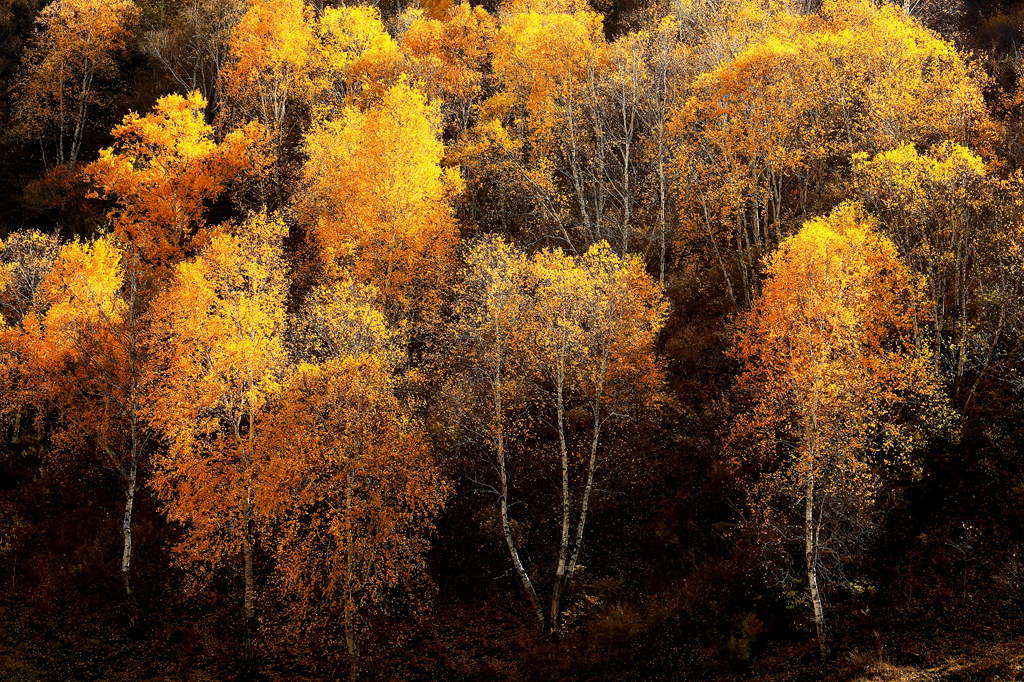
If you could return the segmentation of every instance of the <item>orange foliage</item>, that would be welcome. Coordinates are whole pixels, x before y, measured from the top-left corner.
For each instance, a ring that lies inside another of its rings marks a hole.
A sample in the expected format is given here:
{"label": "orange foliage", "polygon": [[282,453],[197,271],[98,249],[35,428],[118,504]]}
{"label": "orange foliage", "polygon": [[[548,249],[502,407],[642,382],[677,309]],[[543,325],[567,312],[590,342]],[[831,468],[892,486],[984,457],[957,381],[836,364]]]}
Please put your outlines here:
{"label": "orange foliage", "polygon": [[213,129],[205,120],[205,100],[196,91],[187,96],[169,95],[158,100],[152,113],[142,116],[131,112],[114,131],[115,145],[101,151],[99,158],[86,168],[86,173],[107,197],[115,199],[115,207],[109,215],[119,238],[138,250],[145,261],[151,264],[169,264],[204,242],[204,214],[207,203],[218,198],[232,179],[245,169],[261,162],[253,153],[262,140],[263,132],[257,124],[250,124],[227,135],[219,144],[214,141]]}
{"label": "orange foliage", "polygon": [[458,172],[442,169],[443,144],[438,138],[439,117],[436,108],[429,105],[422,94],[403,81],[387,91],[381,103],[364,112],[350,107],[339,117],[316,125],[306,138],[307,161],[303,170],[304,187],[299,204],[299,217],[312,231],[325,263],[332,268],[350,269],[355,280],[377,287],[392,312],[407,314],[428,309],[447,273],[458,230],[450,204],[450,196],[461,187]]}
{"label": "orange foliage", "polygon": [[194,566],[217,567],[236,557],[245,563],[245,613],[250,622],[254,615],[253,547],[257,537],[253,517],[253,493],[260,472],[256,444],[286,372],[285,329],[286,268],[281,245],[286,229],[279,217],[255,213],[234,234],[218,233],[195,259],[179,264],[168,287],[154,303],[154,379],[149,418],[164,436],[168,452],[159,458],[152,485],[169,519],[183,524],[186,534],[176,550],[181,561]]}

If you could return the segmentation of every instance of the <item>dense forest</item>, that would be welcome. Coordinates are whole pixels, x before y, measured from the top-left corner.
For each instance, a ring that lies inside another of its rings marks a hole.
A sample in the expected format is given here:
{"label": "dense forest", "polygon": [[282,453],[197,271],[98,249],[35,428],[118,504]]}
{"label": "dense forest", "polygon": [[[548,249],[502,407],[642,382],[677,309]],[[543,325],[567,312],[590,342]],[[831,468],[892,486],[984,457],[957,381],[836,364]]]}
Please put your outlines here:
{"label": "dense forest", "polygon": [[0,0],[0,64],[0,410],[0,677],[7,679],[262,679],[515,680],[802,679],[1024,679],[1024,3],[950,0],[396,0],[372,5],[316,0]]}

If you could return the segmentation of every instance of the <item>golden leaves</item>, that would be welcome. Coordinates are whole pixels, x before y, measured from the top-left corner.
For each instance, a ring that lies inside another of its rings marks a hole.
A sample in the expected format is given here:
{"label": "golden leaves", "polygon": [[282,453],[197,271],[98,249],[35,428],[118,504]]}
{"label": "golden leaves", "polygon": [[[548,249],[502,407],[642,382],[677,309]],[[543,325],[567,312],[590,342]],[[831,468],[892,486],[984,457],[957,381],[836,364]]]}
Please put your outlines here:
{"label": "golden leaves", "polygon": [[306,137],[307,161],[303,169],[304,188],[297,207],[301,220],[312,228],[324,260],[330,269],[340,267],[357,281],[375,286],[392,310],[402,315],[416,314],[428,308],[446,274],[458,231],[449,200],[461,185],[457,172],[441,170],[443,146],[439,138],[439,116],[436,108],[428,104],[424,95],[403,80],[388,90],[379,104],[364,111],[348,107],[341,116],[316,125]]}
{"label": "golden leaves", "polygon": [[916,331],[925,314],[921,279],[906,268],[892,243],[877,233],[877,225],[855,204],[843,204],[828,216],[808,221],[798,234],[784,241],[768,263],[766,283],[752,310],[741,318],[734,354],[744,365],[737,386],[754,401],[752,410],[738,420],[733,438],[754,438],[762,452],[778,451],[784,442],[794,442],[792,464],[798,490],[810,478],[817,478],[822,494],[871,495],[870,481],[877,469],[870,456],[877,451],[905,458],[918,442],[912,434],[946,429],[950,413],[941,385],[932,369],[928,350],[916,339]]}
{"label": "golden leaves", "polygon": [[142,116],[130,112],[113,132],[116,142],[112,147],[101,150],[99,158],[86,168],[86,173],[107,197],[115,199],[115,207],[109,214],[118,237],[138,250],[149,264],[166,265],[182,257],[193,245],[193,239],[202,232],[205,203],[218,197],[232,179],[244,169],[262,162],[253,150],[262,142],[263,132],[257,124],[251,124],[230,133],[219,144],[214,141],[213,129],[205,120],[205,99],[196,91],[185,96],[171,95],[159,99],[152,113]]}

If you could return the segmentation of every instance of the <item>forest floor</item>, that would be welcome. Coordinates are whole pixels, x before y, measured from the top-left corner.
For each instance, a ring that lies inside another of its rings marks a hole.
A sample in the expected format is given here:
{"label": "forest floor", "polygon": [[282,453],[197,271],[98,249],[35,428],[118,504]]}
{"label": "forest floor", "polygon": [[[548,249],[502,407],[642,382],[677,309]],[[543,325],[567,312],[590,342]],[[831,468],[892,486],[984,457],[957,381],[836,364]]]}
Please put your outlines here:
{"label": "forest floor", "polygon": [[945,651],[928,656],[924,662],[915,664],[900,664],[883,660],[868,664],[864,672],[851,679],[869,681],[928,682],[970,680],[1015,681],[1024,680],[1024,638],[1019,637],[1009,640],[947,642]]}
{"label": "forest floor", "polygon": [[[215,680],[230,677],[230,650],[210,640],[183,647],[168,639],[166,627],[157,626],[132,636],[109,621],[73,618],[40,618],[17,603],[14,594],[0,595],[0,679],[21,682],[51,680]],[[900,632],[887,634],[873,646],[838,650],[827,673],[816,663],[812,641],[767,648],[744,672],[724,677],[733,681],[782,682],[825,679],[846,682],[897,682],[1024,681],[1024,634],[1007,622],[1006,626],[977,626],[965,631]],[[315,679],[285,666],[287,673],[265,671],[260,678]],[[474,679],[472,674],[435,670],[428,677],[437,680]],[[365,670],[364,679],[389,679]],[[698,671],[692,671],[681,679],[703,679]],[[451,652],[455,656],[472,657],[472,652]],[[216,624],[208,623],[201,630],[218,630]],[[499,657],[513,653],[492,651]]]}
{"label": "forest floor", "polygon": [[812,642],[785,647],[762,654],[746,672],[734,679],[749,682],[784,682],[825,679],[848,682],[1024,682],[1024,635],[1009,632],[1010,628],[983,626],[966,631],[943,631],[924,633],[907,631],[881,638],[875,646],[849,649],[836,652],[831,673],[825,674],[813,663],[793,663],[814,661]]}

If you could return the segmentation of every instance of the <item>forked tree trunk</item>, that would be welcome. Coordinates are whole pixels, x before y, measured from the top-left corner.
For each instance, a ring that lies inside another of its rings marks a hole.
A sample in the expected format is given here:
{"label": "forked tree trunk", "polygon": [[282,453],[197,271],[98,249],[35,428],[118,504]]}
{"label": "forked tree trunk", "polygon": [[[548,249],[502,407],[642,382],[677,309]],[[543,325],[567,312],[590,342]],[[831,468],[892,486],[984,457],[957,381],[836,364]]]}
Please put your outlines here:
{"label": "forked tree trunk", "polygon": [[496,447],[496,455],[500,484],[499,514],[503,533],[515,571],[518,576],[532,608],[542,630],[545,626],[545,619],[538,596],[530,578],[523,565],[519,556],[511,530],[508,513],[508,477],[507,473],[503,427],[503,412],[501,394],[501,380],[500,375],[495,384],[495,414],[497,422]]}

